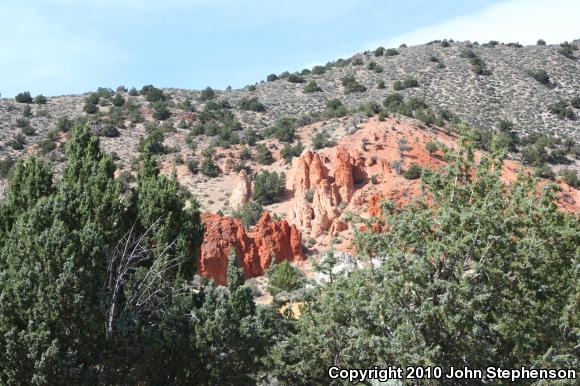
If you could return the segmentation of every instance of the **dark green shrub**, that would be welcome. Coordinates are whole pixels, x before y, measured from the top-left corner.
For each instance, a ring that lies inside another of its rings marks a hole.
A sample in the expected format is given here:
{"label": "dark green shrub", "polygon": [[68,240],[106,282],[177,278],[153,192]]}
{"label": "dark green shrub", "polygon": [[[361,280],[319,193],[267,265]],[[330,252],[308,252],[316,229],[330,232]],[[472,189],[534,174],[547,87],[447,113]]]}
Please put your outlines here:
{"label": "dark green shrub", "polygon": [[301,83],[305,82],[305,80],[300,74],[296,73],[293,73],[288,75],[287,80],[292,83]]}
{"label": "dark green shrub", "polygon": [[538,177],[553,180],[556,176],[554,172],[549,166],[545,164],[541,166],[534,169],[534,174]]}
{"label": "dark green shrub", "polygon": [[285,184],[286,182],[284,172],[279,174],[275,172],[263,171],[256,175],[252,196],[254,201],[262,205],[268,205],[280,201],[281,198],[285,191]]}
{"label": "dark green shrub", "polygon": [[460,53],[460,57],[465,58],[470,58],[468,59],[474,58],[477,56],[473,50],[469,48],[464,48]]}
{"label": "dark green shrub", "polygon": [[404,89],[402,82],[399,80],[397,80],[393,82],[393,88],[395,91],[399,91]]}
{"label": "dark green shrub", "polygon": [[571,169],[564,169],[559,172],[559,174],[567,184],[573,187],[578,188],[580,187],[580,179],[576,171]]}
{"label": "dark green shrub", "polygon": [[385,52],[385,51],[384,47],[378,47],[376,50],[375,48],[374,55],[377,57],[383,56]]}
{"label": "dark green shrub", "polygon": [[273,163],[274,161],[272,154],[268,148],[263,144],[258,144],[256,147],[257,152],[257,156],[256,158],[257,162],[263,165],[269,165]]}
{"label": "dark green shrub", "polygon": [[270,82],[278,80],[278,76],[275,74],[271,74],[267,76],[267,81]]}
{"label": "dark green shrub", "polygon": [[261,137],[257,131],[252,128],[249,128],[245,131],[244,136],[244,142],[250,146],[254,146],[255,145],[257,141],[261,139]]}
{"label": "dark green shrub", "polygon": [[544,69],[540,69],[534,70],[535,69],[531,69],[526,72],[537,81],[542,84],[547,85],[550,83],[550,79],[548,74],[547,73]]}
{"label": "dark green shrub", "polygon": [[544,46],[546,45],[546,41],[542,39],[539,39],[536,44],[539,46]]}
{"label": "dark green shrub", "polygon": [[32,109],[30,105],[28,103],[24,108],[22,113],[23,117],[27,118],[32,116]]}
{"label": "dark green shrub", "polygon": [[485,76],[491,75],[491,70],[487,69],[485,63],[482,58],[476,55],[476,56],[470,58],[470,63],[472,66],[472,70],[476,75],[480,75]]}
{"label": "dark green shrub", "polygon": [[403,175],[406,179],[413,180],[417,179],[421,177],[422,171],[421,167],[416,164],[413,163],[408,170],[406,170],[403,174]]}
{"label": "dark green shrub", "polygon": [[292,118],[286,117],[278,119],[275,125],[266,129],[266,135],[271,135],[281,141],[286,142],[292,142],[294,138],[296,125],[295,127],[296,121]]}
{"label": "dark green shrub", "polygon": [[304,149],[304,147],[301,142],[298,142],[298,144],[294,146],[291,145],[287,143],[284,146],[281,150],[280,154],[283,159],[285,160],[286,164],[290,164],[292,160],[292,158],[300,156],[302,152]]}
{"label": "dark green shrub", "polygon": [[318,65],[313,67],[311,73],[314,75],[320,75],[325,73],[326,72],[326,68]]}
{"label": "dark green shrub", "polygon": [[379,80],[381,81],[378,81],[377,85],[377,89],[385,89],[385,84],[384,80]]}
{"label": "dark green shrub", "polygon": [[321,130],[316,133],[312,138],[311,144],[313,148],[313,149],[318,150],[327,147],[331,147],[335,145],[336,144],[334,140],[330,139],[329,133],[324,130]]}
{"label": "dark green shrub", "polygon": [[187,167],[189,171],[193,174],[198,174],[199,170],[199,161],[195,158],[191,158],[187,160]]}
{"label": "dark green shrub", "polygon": [[145,96],[147,101],[151,103],[160,102],[167,100],[167,96],[164,94],[163,90],[159,89],[152,85],[146,85],[141,88],[140,94]]}
{"label": "dark green shrub", "polygon": [[239,156],[241,160],[248,160],[252,159],[252,155],[251,151],[248,147],[244,147],[241,151]]}
{"label": "dark green shrub", "polygon": [[247,98],[248,97],[244,97],[239,101],[238,105],[240,109],[249,111],[262,112],[266,110],[265,106],[260,102],[259,101],[257,97]]}
{"label": "dark green shrub", "polygon": [[192,100],[189,98],[186,99],[178,104],[178,108],[184,111],[191,112],[195,112],[195,108],[193,104],[192,105]]}
{"label": "dark green shrub", "polygon": [[45,155],[49,153],[57,148],[57,146],[54,140],[55,139],[48,137],[50,138],[46,138],[40,142],[39,146],[41,154]]}
{"label": "dark green shrub", "polygon": [[133,96],[138,96],[139,94],[138,90],[134,87],[133,87],[129,90],[128,95]]}
{"label": "dark green shrub", "polygon": [[99,97],[96,93],[92,93],[87,97],[85,98],[85,102],[83,107],[83,111],[88,114],[95,114],[99,111],[98,104],[100,99]]}
{"label": "dark green shrub", "polygon": [[98,87],[96,93],[100,98],[107,99],[111,98],[113,95],[114,94],[112,89],[104,87]]}
{"label": "dark green shrub", "polygon": [[311,80],[304,88],[304,92],[306,93],[310,93],[319,92],[323,90],[317,85],[317,83],[313,80]]}
{"label": "dark green shrub", "polygon": [[211,178],[213,178],[219,176],[220,172],[220,171],[217,165],[216,165],[211,157],[206,156],[203,160],[201,166],[201,173]]}
{"label": "dark green shrub", "polygon": [[248,201],[250,202],[245,203],[238,209],[233,212],[233,216],[239,218],[243,225],[246,230],[257,223],[262,214],[264,210],[260,204],[253,201]]}
{"label": "dark green shrub", "polygon": [[47,99],[44,95],[40,94],[34,98],[34,103],[39,105],[43,105],[47,103]]}
{"label": "dark green shrub", "polygon": [[304,280],[303,276],[299,270],[291,265],[286,259],[279,264],[275,264],[268,270],[267,275],[269,279],[268,284],[268,291],[274,296],[282,292],[290,292],[299,289],[302,285]]}
{"label": "dark green shrub", "polygon": [[393,93],[386,96],[384,101],[383,102],[383,106],[386,108],[388,112],[393,112],[391,113],[397,112],[397,111],[401,104],[403,104],[404,98],[401,94],[395,93]]}
{"label": "dark green shrub", "polygon": [[105,122],[107,123],[102,124],[100,130],[98,134],[101,136],[112,138],[119,137],[120,133],[117,127],[113,124],[109,122]]}
{"label": "dark green shrub", "polygon": [[351,62],[353,66],[359,66],[364,64],[363,59],[360,57],[355,57]]}
{"label": "dark green shrub", "polygon": [[26,143],[26,140],[24,136],[20,133],[19,133],[14,136],[14,137],[9,143],[10,146],[15,150],[23,150]]}
{"label": "dark green shrub", "polygon": [[331,118],[335,118],[344,116],[348,114],[348,110],[347,109],[342,103],[339,99],[333,99],[329,101],[328,100],[324,114],[327,117]]}
{"label": "dark green shrub", "polygon": [[29,121],[27,119],[23,118],[17,118],[15,122],[15,126],[18,128],[22,128],[29,127],[30,125]]}
{"label": "dark green shrub", "polygon": [[18,103],[32,103],[33,101],[30,92],[26,91],[16,95],[15,100]]}
{"label": "dark green shrub", "polygon": [[415,78],[411,77],[406,77],[403,82],[403,86],[405,89],[408,88],[418,87],[419,86],[418,82]]}
{"label": "dark green shrub", "polygon": [[124,106],[125,102],[125,98],[119,93],[118,93],[111,99],[111,103],[116,107],[120,107]]}
{"label": "dark green shrub", "polygon": [[162,121],[167,120],[171,115],[171,113],[166,104],[162,102],[157,102],[153,105],[154,111],[152,115],[154,119],[156,119]]}
{"label": "dark green shrub", "polygon": [[390,49],[386,49],[384,55],[387,56],[395,56],[399,54],[398,50],[393,48],[388,48]]}
{"label": "dark green shrub", "polygon": [[343,86],[345,90],[345,94],[347,94],[359,92],[364,92],[366,91],[366,87],[359,83],[357,81],[352,75],[348,75],[341,79],[342,83]]}
{"label": "dark green shrub", "polygon": [[154,128],[144,137],[141,138],[139,144],[139,151],[143,153],[158,154],[163,154],[166,150],[163,144],[164,139],[164,135],[162,131],[158,128]]}
{"label": "dark green shrub", "polygon": [[556,114],[560,119],[564,119],[575,120],[575,114],[571,107],[570,107],[566,101],[562,100],[559,101],[547,107],[552,114]]}
{"label": "dark green shrub", "polygon": [[521,152],[522,161],[525,165],[529,165],[539,167],[544,164],[545,150],[543,147],[538,147],[530,144],[522,148],[520,154]]}
{"label": "dark green shrub", "polygon": [[574,51],[578,50],[577,46],[566,41],[566,42],[560,44],[560,46],[558,50],[558,53],[568,58],[572,59],[576,58],[574,56]]}
{"label": "dark green shrub", "polygon": [[12,168],[16,162],[14,158],[9,155],[0,160],[0,179],[4,179],[8,177]]}
{"label": "dark green shrub", "polygon": [[570,101],[571,106],[575,108],[580,109],[580,96],[575,96],[577,97],[573,97]]}
{"label": "dark green shrub", "polygon": [[216,98],[216,94],[214,90],[210,87],[206,87],[205,89],[201,91],[200,96],[200,100],[203,101],[208,101]]}
{"label": "dark green shrub", "polygon": [[438,150],[439,147],[437,143],[433,141],[430,141],[426,143],[426,149],[428,152],[431,157],[433,153]]}

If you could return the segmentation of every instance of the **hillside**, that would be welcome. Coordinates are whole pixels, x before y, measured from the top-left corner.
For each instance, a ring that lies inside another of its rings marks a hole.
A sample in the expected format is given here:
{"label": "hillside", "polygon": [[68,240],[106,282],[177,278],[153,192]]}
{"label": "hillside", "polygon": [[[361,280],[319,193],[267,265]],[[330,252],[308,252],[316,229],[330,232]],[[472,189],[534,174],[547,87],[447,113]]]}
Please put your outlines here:
{"label": "hillside", "polygon": [[[342,385],[348,382],[329,378],[332,369],[369,369],[374,366],[454,368],[551,369],[573,384],[579,363],[578,253],[580,242],[580,133],[580,55],[575,45],[528,45],[437,41],[424,45],[366,52],[296,73],[270,74],[266,80],[239,90],[134,88],[102,88],[85,94],[43,98],[25,93],[0,101],[0,359],[0,384],[57,384]],[[483,375],[442,384],[495,383],[499,377]],[[440,384],[440,379],[417,379],[408,384]]]}

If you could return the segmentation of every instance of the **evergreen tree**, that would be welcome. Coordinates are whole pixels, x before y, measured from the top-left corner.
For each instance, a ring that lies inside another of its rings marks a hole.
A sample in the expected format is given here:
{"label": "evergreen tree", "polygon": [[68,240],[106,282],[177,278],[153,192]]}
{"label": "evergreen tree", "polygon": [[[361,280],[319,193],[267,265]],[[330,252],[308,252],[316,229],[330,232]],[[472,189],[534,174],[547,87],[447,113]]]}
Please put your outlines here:
{"label": "evergreen tree", "polygon": [[[272,351],[273,373],[282,384],[329,384],[325,371],[330,364],[346,368],[365,368],[369,364],[403,366],[412,365],[484,368],[491,366],[516,369],[520,366],[578,368],[577,343],[579,339],[577,300],[579,295],[577,273],[580,239],[580,229],[577,216],[560,212],[555,204],[554,186],[547,186],[538,198],[535,181],[524,175],[506,192],[500,178],[501,162],[499,158],[485,158],[475,164],[473,146],[461,147],[456,159],[445,171],[423,175],[428,200],[420,199],[406,208],[384,203],[384,233],[365,232],[357,234],[356,243],[359,257],[380,260],[381,266],[356,270],[349,276],[339,276],[331,283],[313,291],[302,308],[302,317]],[[440,384],[440,380],[425,380],[425,384]]]}

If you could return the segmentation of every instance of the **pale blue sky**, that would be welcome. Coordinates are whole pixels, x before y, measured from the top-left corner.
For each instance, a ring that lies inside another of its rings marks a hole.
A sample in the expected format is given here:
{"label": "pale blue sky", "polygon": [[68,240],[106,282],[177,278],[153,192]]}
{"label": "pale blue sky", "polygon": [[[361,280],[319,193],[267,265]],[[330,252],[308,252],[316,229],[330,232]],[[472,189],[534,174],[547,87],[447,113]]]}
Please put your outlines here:
{"label": "pale blue sky", "polygon": [[0,5],[0,92],[3,97],[11,97],[24,89],[34,94],[57,95],[86,92],[101,86],[114,88],[119,85],[140,87],[149,83],[161,87],[202,88],[208,86],[216,88],[239,87],[262,80],[268,73],[297,70],[381,45],[415,44],[442,38],[534,42],[541,37],[553,43],[580,37],[576,21],[571,20],[579,14],[578,1],[500,0],[409,1],[351,0],[294,0],[290,1],[260,0],[233,1],[229,0],[81,0],[1,0]]}

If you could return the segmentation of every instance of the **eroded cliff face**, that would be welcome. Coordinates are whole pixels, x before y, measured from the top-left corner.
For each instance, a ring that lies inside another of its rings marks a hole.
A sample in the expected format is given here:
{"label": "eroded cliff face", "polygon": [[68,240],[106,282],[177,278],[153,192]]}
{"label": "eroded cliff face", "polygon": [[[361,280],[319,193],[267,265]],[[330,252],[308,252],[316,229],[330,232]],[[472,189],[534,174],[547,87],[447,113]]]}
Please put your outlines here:
{"label": "eroded cliff face", "polygon": [[[362,170],[358,165],[360,162],[355,151],[354,157],[346,148],[339,147],[331,157],[308,151],[296,159],[293,164],[292,177],[292,185],[294,192],[294,198],[289,215],[292,222],[297,225],[312,237],[317,237],[328,231],[339,232],[347,228],[346,224],[338,219],[340,215],[340,207],[345,207],[352,199],[355,189],[355,175],[361,174]],[[326,163],[332,163],[333,176],[329,172]]]}
{"label": "eroded cliff face", "polygon": [[198,274],[214,279],[217,284],[225,284],[227,280],[228,255],[230,248],[234,249],[242,267],[246,278],[254,277],[263,275],[274,259],[278,262],[285,260],[294,261],[301,261],[305,259],[301,243],[301,234],[295,226],[289,224],[286,220],[274,221],[268,212],[264,212],[258,222],[251,231],[246,232],[240,220],[236,218],[226,217],[211,213],[203,213],[202,218],[204,226],[204,237],[197,265]]}

